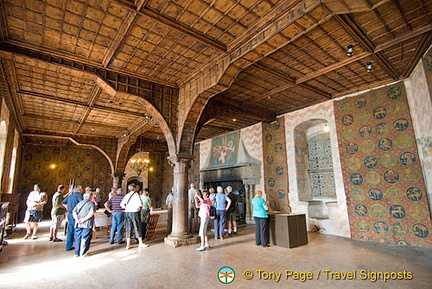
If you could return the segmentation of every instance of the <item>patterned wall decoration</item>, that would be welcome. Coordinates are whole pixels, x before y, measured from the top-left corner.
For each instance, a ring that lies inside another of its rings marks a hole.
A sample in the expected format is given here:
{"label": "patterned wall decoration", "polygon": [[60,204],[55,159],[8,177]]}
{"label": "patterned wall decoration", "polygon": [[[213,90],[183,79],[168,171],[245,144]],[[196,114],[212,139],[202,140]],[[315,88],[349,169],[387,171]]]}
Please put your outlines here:
{"label": "patterned wall decoration", "polygon": [[432,103],[432,49],[431,47],[423,58],[423,62],[425,70],[427,84],[428,84],[430,98]]}
{"label": "patterned wall decoration", "polygon": [[265,191],[267,196],[267,200],[271,209],[280,211],[284,213],[290,213],[291,211],[289,206],[288,191],[287,159],[284,118],[278,118],[278,120],[270,124],[263,123],[263,138],[264,168],[264,175]]}
{"label": "patterned wall decoration", "polygon": [[210,164],[209,167],[215,167],[219,166],[232,165],[237,162],[237,156],[239,145],[239,130],[231,133],[218,137],[212,139],[212,144]]}
{"label": "patterned wall decoration", "polygon": [[153,206],[155,208],[161,208],[165,207],[165,201],[168,194],[173,185],[173,171],[167,160],[168,154],[161,152],[150,152],[149,157],[151,161],[151,167],[153,167],[153,171],[148,173],[148,184]]}
{"label": "patterned wall decoration", "polygon": [[410,245],[430,247],[432,243],[430,214],[422,172],[417,153],[417,147],[403,82],[399,83],[357,96],[335,101],[335,114],[339,146],[345,186],[352,238],[398,245]]}
{"label": "patterned wall decoration", "polygon": [[[74,180],[76,185],[80,185],[84,187],[89,186],[94,189],[98,187],[101,189],[101,194],[105,199],[110,189],[112,182],[110,167],[106,158],[96,150],[92,149],[78,148],[73,146],[67,147],[57,147],[47,146],[29,145],[23,149],[20,178],[20,192],[27,196],[32,189],[34,183],[38,183],[42,185],[42,190],[48,193],[49,197],[49,202],[44,208],[44,217],[50,217],[49,213],[51,209],[51,197],[55,192],[58,185],[63,184],[68,189],[68,184],[70,179]],[[20,209],[25,211],[25,207]]]}

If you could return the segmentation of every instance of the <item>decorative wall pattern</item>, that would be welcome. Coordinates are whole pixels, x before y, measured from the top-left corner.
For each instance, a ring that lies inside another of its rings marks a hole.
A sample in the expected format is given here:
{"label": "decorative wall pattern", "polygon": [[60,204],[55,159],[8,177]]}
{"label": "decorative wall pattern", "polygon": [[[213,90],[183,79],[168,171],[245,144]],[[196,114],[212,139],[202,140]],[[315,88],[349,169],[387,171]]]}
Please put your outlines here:
{"label": "decorative wall pattern", "polygon": [[80,185],[84,187],[88,186],[94,189],[100,187],[102,197],[106,199],[106,196],[112,185],[112,181],[110,167],[106,158],[96,150],[73,147],[54,147],[46,146],[30,145],[23,149],[21,169],[19,185],[21,194],[22,192],[26,197],[32,189],[34,183],[39,183],[42,187],[42,191],[46,191],[49,197],[49,202],[44,208],[44,216],[49,218],[49,213],[51,209],[51,197],[55,192],[58,185],[63,184],[68,189],[68,184],[70,179],[74,180],[76,185]]}
{"label": "decorative wall pattern", "polygon": [[399,83],[357,96],[335,101],[335,116],[348,209],[352,238],[401,245],[432,246],[430,235],[431,225],[430,214],[422,172],[417,153],[417,148],[403,82]]}
{"label": "decorative wall pattern", "polygon": [[153,171],[148,173],[148,184],[153,206],[155,208],[165,208],[165,201],[167,196],[173,185],[173,172],[172,168],[169,164],[167,158],[168,157],[167,153],[159,152],[150,152],[149,157],[151,161],[151,167],[153,167]]}
{"label": "decorative wall pattern", "polygon": [[429,94],[431,102],[432,102],[432,49],[431,47],[423,58],[423,63],[425,71],[426,76],[426,80],[429,88]]}
{"label": "decorative wall pattern", "polygon": [[271,124],[263,123],[263,132],[264,176],[265,190],[269,204],[271,209],[281,211],[284,213],[291,213],[291,208],[289,207],[288,190],[287,159],[286,144],[285,133],[284,118],[277,118],[279,119]]}

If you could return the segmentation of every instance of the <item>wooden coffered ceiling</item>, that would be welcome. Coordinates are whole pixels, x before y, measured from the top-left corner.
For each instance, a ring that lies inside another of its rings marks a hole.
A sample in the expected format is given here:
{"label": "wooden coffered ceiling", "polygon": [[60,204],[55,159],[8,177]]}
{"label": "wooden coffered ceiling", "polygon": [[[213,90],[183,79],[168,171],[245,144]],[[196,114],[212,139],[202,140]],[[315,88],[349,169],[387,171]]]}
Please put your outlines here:
{"label": "wooden coffered ceiling", "polygon": [[[151,112],[137,100],[143,98],[152,103],[161,113],[172,130],[176,131],[180,87],[207,69],[210,64],[227,57],[235,57],[234,51],[261,33],[265,40],[270,26],[288,17],[296,20],[277,31],[274,36],[254,47],[250,47],[244,59],[250,60],[226,90],[211,98],[201,115],[197,140],[209,138],[259,122],[275,120],[275,116],[350,93],[374,87],[408,77],[431,43],[432,1],[421,0],[200,0],[5,0],[0,2],[1,27],[0,31],[1,91],[12,110],[22,132],[29,134],[118,138],[126,134],[139,131],[145,140],[164,141],[157,121],[147,119]],[[346,56],[347,45],[353,45],[354,51],[351,57]],[[369,61],[373,67],[371,72],[365,71]],[[299,12],[299,5],[312,8]]]}

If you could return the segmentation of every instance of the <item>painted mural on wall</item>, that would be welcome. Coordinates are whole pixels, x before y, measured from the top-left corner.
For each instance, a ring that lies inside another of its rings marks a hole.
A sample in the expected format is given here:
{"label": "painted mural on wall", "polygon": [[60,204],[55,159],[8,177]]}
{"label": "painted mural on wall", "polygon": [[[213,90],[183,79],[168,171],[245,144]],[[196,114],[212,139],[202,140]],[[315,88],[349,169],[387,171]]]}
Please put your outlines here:
{"label": "painted mural on wall", "polygon": [[150,196],[152,200],[152,204],[154,208],[165,208],[165,201],[167,196],[173,185],[173,171],[167,160],[167,153],[161,152],[150,152],[149,157],[151,161],[150,166],[154,169],[148,175],[148,184],[150,192]]}
{"label": "painted mural on wall", "polygon": [[363,240],[380,242],[399,245],[432,246],[430,215],[424,181],[418,156],[416,143],[403,82],[399,83],[357,96],[335,101],[335,115],[343,174],[346,193],[351,232],[352,238]]}
{"label": "painted mural on wall", "polygon": [[237,163],[237,159],[239,144],[239,130],[231,133],[218,137],[212,139],[211,151],[211,155],[209,167],[216,167],[221,166],[232,165]]}
{"label": "painted mural on wall", "polygon": [[269,124],[263,122],[263,142],[264,164],[264,178],[266,197],[271,210],[277,210],[286,213],[292,212],[289,206],[288,191],[287,160],[286,143],[284,123],[283,118],[279,118],[276,122]]}
{"label": "painted mural on wall", "polygon": [[42,185],[42,190],[48,193],[49,197],[49,203],[45,206],[44,210],[48,218],[51,207],[51,197],[55,192],[58,185],[62,184],[68,189],[68,184],[69,180],[73,179],[76,185],[80,185],[84,187],[89,186],[94,189],[98,187],[101,189],[101,194],[104,198],[110,190],[112,183],[110,167],[105,157],[94,149],[89,149],[73,147],[63,147],[35,146],[31,145],[24,149],[22,153],[22,157],[21,172],[19,184],[21,193],[27,195],[33,187],[34,182]]}

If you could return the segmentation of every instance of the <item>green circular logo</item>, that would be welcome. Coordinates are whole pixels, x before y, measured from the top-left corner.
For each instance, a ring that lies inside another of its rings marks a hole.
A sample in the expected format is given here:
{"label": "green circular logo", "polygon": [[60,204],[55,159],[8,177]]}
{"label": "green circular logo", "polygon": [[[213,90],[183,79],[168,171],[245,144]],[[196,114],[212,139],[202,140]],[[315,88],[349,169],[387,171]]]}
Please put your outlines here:
{"label": "green circular logo", "polygon": [[221,268],[220,268],[218,272],[217,277],[220,282],[224,284],[229,284],[233,282],[235,278],[235,272],[231,267],[225,266]]}

